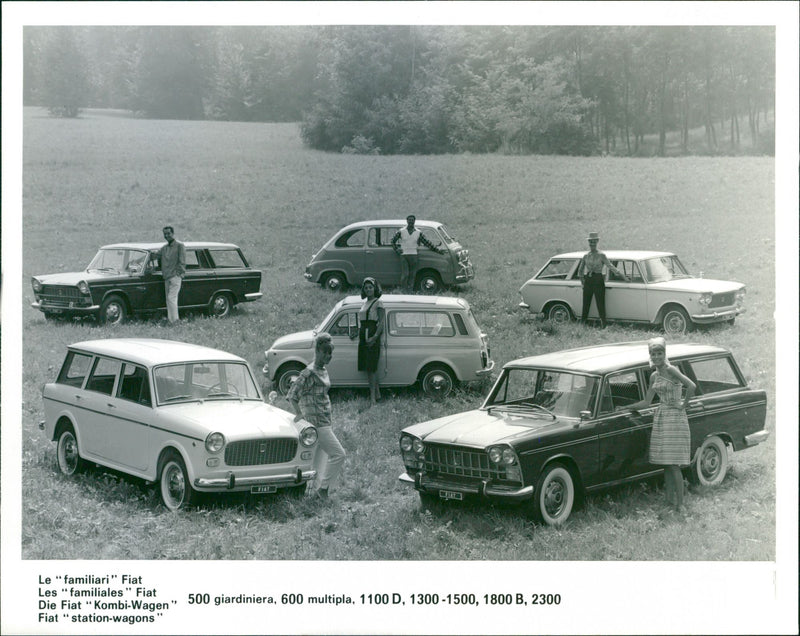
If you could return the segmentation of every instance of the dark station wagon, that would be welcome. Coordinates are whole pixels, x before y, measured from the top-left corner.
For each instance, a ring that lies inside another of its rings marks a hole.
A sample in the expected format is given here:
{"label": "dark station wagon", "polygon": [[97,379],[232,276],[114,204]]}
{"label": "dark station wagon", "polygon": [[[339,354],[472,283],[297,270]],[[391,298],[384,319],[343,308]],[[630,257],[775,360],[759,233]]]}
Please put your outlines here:
{"label": "dark station wagon", "polygon": [[[439,500],[472,498],[523,503],[537,520],[554,526],[568,519],[578,494],[660,474],[664,469],[647,461],[653,416],[658,404],[657,395],[652,406],[634,412],[623,408],[643,398],[651,375],[646,341],[588,347],[523,358],[507,363],[483,405],[479,409],[415,424],[404,429],[400,436],[400,448],[406,471],[399,479],[414,486],[425,505]],[[671,363],[696,383],[698,389],[687,410],[691,432],[691,466],[686,469],[692,480],[708,487],[722,482],[727,470],[729,448],[738,451],[758,444],[769,437],[764,427],[767,403],[765,392],[748,386],[730,351],[721,347],[698,344],[669,344],[666,351]]]}
{"label": "dark station wagon", "polygon": [[[165,310],[166,306],[164,285],[158,254],[163,243],[122,243],[102,246],[84,271],[34,276],[31,281],[35,299],[31,306],[44,313],[45,318],[95,317],[100,323],[122,323],[132,314],[150,314]],[[251,267],[239,247],[228,243],[202,242],[185,242],[186,258],[186,270],[179,296],[179,308],[206,309],[212,316],[225,316],[238,303],[260,299],[261,271]]]}

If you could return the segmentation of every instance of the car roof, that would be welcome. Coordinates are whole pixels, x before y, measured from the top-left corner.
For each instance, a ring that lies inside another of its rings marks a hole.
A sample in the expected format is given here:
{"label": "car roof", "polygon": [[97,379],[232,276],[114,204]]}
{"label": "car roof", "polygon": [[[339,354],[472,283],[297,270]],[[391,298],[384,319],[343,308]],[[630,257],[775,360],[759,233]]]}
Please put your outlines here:
{"label": "car roof", "polygon": [[187,362],[208,360],[245,362],[242,358],[220,350],[194,344],[163,339],[145,338],[110,338],[78,342],[70,345],[68,349],[121,359],[146,366],[152,366],[180,362]]}
{"label": "car roof", "polygon": [[[675,256],[673,252],[638,250],[607,250],[603,249],[602,252],[610,259],[618,259],[641,260],[658,257],[671,256]],[[558,254],[551,257],[551,259],[562,258],[573,258],[577,259],[582,257],[586,254],[588,250],[584,250]]]}
{"label": "car roof", "polygon": [[[418,295],[408,294],[383,294],[380,298],[383,305],[393,308],[401,308],[406,307],[411,308],[428,307],[433,308],[456,309],[469,309],[469,304],[464,298],[448,296]],[[350,295],[341,300],[341,306],[349,308],[354,307],[361,307],[365,300],[358,295]]]}
{"label": "car roof", "polygon": [[[101,246],[101,249],[132,249],[155,250],[159,249],[165,244],[165,240],[160,242],[132,242],[118,243]],[[238,249],[238,246],[230,243],[209,242],[201,241],[187,241],[182,243],[186,248],[195,249]]]}
{"label": "car roof", "polygon": [[[601,374],[635,366],[640,366],[649,362],[648,341],[641,341],[616,343],[565,350],[517,359],[506,363],[503,367],[531,367],[563,370],[570,372],[593,374]],[[667,358],[676,359],[692,356],[722,353],[728,353],[727,349],[712,345],[689,343],[667,344]]]}
{"label": "car roof", "polygon": [[[372,227],[377,225],[394,226],[406,226],[407,222],[406,219],[381,219],[375,220],[361,221],[349,224],[339,231],[363,227]],[[441,222],[420,219],[415,219],[415,226],[433,227],[437,227],[444,224],[440,223]]]}

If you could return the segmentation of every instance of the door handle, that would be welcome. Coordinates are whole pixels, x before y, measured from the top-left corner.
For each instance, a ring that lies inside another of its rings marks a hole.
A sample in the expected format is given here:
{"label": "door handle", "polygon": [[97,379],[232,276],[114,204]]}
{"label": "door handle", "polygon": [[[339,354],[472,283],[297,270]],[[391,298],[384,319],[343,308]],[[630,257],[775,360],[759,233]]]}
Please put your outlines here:
{"label": "door handle", "polygon": [[111,403],[107,403],[107,406],[110,408],[116,408],[116,406],[115,405]]}

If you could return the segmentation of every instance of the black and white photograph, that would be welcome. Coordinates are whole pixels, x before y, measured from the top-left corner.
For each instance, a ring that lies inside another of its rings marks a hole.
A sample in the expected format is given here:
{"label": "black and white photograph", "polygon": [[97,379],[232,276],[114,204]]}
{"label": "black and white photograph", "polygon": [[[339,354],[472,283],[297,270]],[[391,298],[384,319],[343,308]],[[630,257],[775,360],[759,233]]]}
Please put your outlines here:
{"label": "black and white photograph", "polygon": [[797,633],[798,372],[798,3],[307,2],[3,3],[2,334],[2,634],[198,634]]}

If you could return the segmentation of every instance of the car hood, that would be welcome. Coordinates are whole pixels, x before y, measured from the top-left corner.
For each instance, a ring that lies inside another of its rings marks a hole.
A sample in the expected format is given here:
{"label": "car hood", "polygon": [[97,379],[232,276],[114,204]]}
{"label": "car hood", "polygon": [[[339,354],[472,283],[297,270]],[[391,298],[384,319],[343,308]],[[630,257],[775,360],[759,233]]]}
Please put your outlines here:
{"label": "car hood", "polygon": [[269,349],[287,350],[309,349],[313,346],[315,335],[314,331],[309,330],[290,334],[277,338]]}
{"label": "car hood", "polygon": [[228,399],[219,399],[161,406],[158,411],[177,423],[193,425],[197,432],[203,431],[207,434],[215,431],[222,432],[228,442],[244,439],[267,437],[297,437],[298,429],[293,420],[294,416],[286,411],[262,402],[250,401],[236,401]]}
{"label": "car hood", "polygon": [[520,415],[496,409],[489,410],[478,409],[436,419],[406,427],[404,431],[431,443],[458,444],[482,449],[494,443],[510,443],[534,435],[538,437],[553,430],[565,428],[565,420],[555,420],[544,414],[530,414]]}
{"label": "car hood", "polygon": [[75,286],[81,281],[85,281],[88,283],[95,281],[107,280],[111,278],[129,278],[133,275],[114,272],[81,271],[83,272],[75,272],[61,273],[33,276],[43,284],[52,285]]}
{"label": "car hood", "polygon": [[736,291],[744,287],[744,284],[736,282],[702,278],[687,278],[651,284],[650,289],[658,289],[668,291],[688,291],[702,293],[722,293]]}

